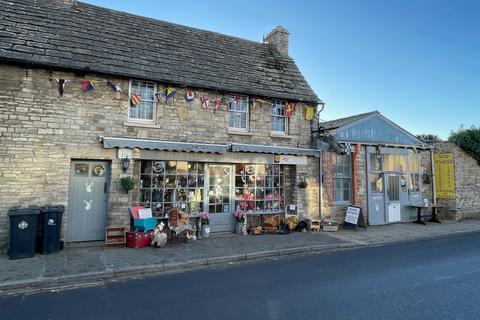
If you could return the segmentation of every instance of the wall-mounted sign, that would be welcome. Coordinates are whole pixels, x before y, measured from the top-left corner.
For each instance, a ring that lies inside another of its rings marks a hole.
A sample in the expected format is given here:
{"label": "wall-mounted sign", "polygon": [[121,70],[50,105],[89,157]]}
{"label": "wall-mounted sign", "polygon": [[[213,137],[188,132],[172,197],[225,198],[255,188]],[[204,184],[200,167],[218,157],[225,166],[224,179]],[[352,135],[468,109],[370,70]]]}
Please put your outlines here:
{"label": "wall-mounted sign", "polygon": [[133,155],[133,153],[131,149],[125,148],[119,148],[118,151],[118,158],[121,159],[126,159],[124,158],[132,159]]}
{"label": "wall-mounted sign", "polygon": [[133,158],[137,159],[140,158],[140,149],[138,148],[133,148],[132,153],[133,151]]}
{"label": "wall-mounted sign", "polygon": [[279,164],[294,165],[307,165],[307,157],[305,156],[282,155],[278,154],[274,154],[273,157],[273,163]]}
{"label": "wall-mounted sign", "polygon": [[440,154],[435,154],[434,158],[435,170],[435,186],[436,194],[437,198],[444,199],[455,199],[455,188],[454,165],[454,159],[452,153],[442,153]]}

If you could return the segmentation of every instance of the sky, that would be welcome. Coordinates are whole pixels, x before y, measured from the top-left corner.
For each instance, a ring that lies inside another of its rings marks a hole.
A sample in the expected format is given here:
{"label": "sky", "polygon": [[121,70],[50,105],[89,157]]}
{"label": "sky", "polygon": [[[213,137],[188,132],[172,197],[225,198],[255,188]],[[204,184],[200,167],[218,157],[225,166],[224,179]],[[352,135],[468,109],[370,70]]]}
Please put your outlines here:
{"label": "sky", "polygon": [[187,0],[169,2],[150,0],[121,1],[107,0],[80,0],[96,5],[257,41],[279,24],[290,31],[290,54],[315,92],[326,104],[321,116],[324,121],[376,110],[413,134],[436,134],[446,140],[452,130],[457,130],[461,125],[467,127],[480,125],[480,0],[341,0],[335,1],[315,0],[244,0],[240,1],[212,0],[193,1]]}

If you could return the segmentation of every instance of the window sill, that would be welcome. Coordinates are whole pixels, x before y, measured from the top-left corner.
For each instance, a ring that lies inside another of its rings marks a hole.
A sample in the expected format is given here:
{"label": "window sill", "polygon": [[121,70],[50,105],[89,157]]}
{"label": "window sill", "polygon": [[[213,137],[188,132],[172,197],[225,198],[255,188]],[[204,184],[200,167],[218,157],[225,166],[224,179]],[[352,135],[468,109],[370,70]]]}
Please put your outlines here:
{"label": "window sill", "polygon": [[160,128],[160,126],[154,123],[140,122],[132,121],[128,121],[123,123],[124,126],[142,127],[147,128]]}
{"label": "window sill", "polygon": [[287,139],[292,139],[293,137],[287,134],[275,133],[272,132],[270,135],[270,137],[274,138]]}
{"label": "window sill", "polygon": [[253,134],[253,133],[248,131],[244,131],[228,129],[227,132],[228,134],[235,135],[252,136]]}
{"label": "window sill", "polygon": [[353,204],[350,202],[334,202],[333,205],[335,207],[350,206]]}

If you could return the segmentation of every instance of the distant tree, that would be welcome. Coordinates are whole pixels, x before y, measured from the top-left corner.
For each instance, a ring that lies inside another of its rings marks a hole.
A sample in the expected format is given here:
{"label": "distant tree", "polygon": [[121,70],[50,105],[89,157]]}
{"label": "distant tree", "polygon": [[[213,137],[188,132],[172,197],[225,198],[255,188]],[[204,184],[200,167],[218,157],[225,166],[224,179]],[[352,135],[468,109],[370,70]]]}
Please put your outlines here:
{"label": "distant tree", "polygon": [[460,128],[456,131],[451,132],[448,140],[456,144],[463,150],[468,154],[474,158],[480,166],[480,128],[473,126],[469,129],[465,129],[462,125]]}
{"label": "distant tree", "polygon": [[417,135],[417,138],[427,143],[434,143],[443,141],[441,139],[438,135],[432,134],[421,134]]}

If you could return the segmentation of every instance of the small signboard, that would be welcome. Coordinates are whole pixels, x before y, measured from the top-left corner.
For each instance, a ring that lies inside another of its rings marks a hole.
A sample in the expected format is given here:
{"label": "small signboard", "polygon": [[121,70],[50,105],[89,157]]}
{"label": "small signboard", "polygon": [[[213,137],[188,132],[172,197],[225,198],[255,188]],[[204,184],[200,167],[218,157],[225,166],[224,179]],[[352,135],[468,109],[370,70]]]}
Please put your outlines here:
{"label": "small signboard", "polygon": [[286,207],[287,211],[286,213],[286,217],[293,216],[297,216],[298,212],[297,210],[297,206],[294,204],[288,204]]}
{"label": "small signboard", "polygon": [[364,220],[363,216],[361,213],[361,208],[359,207],[352,206],[348,206],[345,218],[344,225],[345,228],[354,228],[361,227],[365,229],[366,231],[366,224]]}
{"label": "small signboard", "polygon": [[133,156],[132,151],[131,149],[125,148],[119,148],[118,151],[118,158],[121,159],[126,159],[124,158],[132,159]]}
{"label": "small signboard", "polygon": [[273,157],[273,163],[277,164],[294,165],[307,165],[307,157],[305,156],[298,156],[288,155],[274,154]]}

